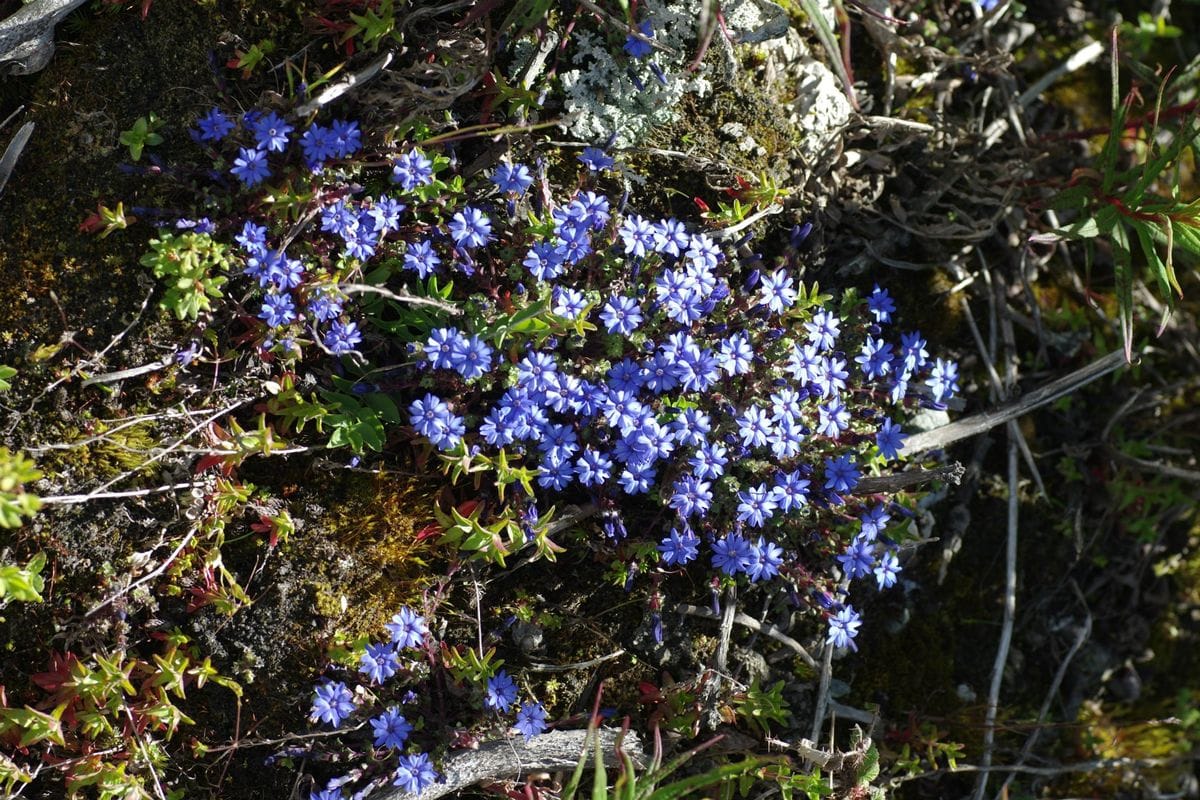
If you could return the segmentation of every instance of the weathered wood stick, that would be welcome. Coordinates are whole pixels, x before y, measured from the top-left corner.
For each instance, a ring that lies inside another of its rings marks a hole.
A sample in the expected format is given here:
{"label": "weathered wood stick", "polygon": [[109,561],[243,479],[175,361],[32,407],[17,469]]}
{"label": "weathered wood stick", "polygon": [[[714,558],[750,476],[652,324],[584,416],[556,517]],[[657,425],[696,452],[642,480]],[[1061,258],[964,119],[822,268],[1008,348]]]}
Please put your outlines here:
{"label": "weathered wood stick", "polygon": [[[443,764],[444,781],[435,783],[417,796],[397,788],[388,787],[371,794],[366,800],[433,800],[472,786],[541,771],[573,770],[580,761],[588,731],[583,730],[549,732],[533,737],[527,742],[521,737],[484,743],[477,749],[451,754]],[[606,768],[617,768],[621,765],[616,753],[616,740],[621,731],[614,729],[599,729],[601,750]],[[627,731],[621,741],[622,751],[641,769],[648,761],[639,736],[634,731]],[[588,751],[593,752],[594,745],[589,744]]]}

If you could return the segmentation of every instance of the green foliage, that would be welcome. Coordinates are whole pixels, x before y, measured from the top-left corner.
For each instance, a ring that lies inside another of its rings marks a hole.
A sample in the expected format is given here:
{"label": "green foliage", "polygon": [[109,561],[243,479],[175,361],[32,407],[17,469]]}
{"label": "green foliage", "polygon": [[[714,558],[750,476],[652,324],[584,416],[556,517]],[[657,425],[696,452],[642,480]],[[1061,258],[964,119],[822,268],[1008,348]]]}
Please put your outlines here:
{"label": "green foliage", "polygon": [[1140,58],[1146,56],[1157,40],[1179,38],[1183,32],[1181,28],[1168,24],[1165,16],[1155,16],[1147,12],[1138,13],[1136,24],[1131,22],[1125,21],[1120,24],[1119,29],[1120,34],[1130,45],[1135,55]]}
{"label": "green foliage", "polygon": [[452,647],[442,644],[443,662],[456,681],[483,686],[488,679],[494,677],[504,662],[502,659],[495,659],[495,648],[490,648],[481,657],[474,649],[457,645]]}
{"label": "green foliage", "polygon": [[39,552],[23,567],[5,564],[0,566],[0,603],[10,600],[29,602],[39,602],[43,600],[41,593],[44,587],[44,580],[40,574],[46,563],[46,556],[44,552]]}
{"label": "green foliage", "polygon": [[151,268],[155,276],[166,283],[167,289],[160,306],[173,312],[178,319],[195,320],[201,311],[212,310],[211,298],[223,297],[220,289],[227,281],[225,274],[230,264],[227,246],[214,241],[210,235],[189,232],[181,234],[165,233],[162,238],[149,240],[152,250],[141,258],[140,263]]}
{"label": "green foliage", "polygon": [[598,721],[592,719],[577,766],[561,795],[562,800],[575,800],[590,753],[592,757],[593,778],[591,800],[680,800],[714,786],[729,786],[744,776],[753,775],[765,762],[759,758],[748,758],[739,762],[719,764],[701,773],[664,783],[669,777],[717,740],[713,740],[678,756],[666,764],[662,764],[658,754],[641,774],[618,740],[616,751],[622,763],[616,781],[610,785],[604,762],[601,738],[598,734]]}
{"label": "green foliage", "polygon": [[[526,533],[521,523],[511,515],[515,512],[507,506],[498,517],[486,524],[480,521],[486,505],[480,502],[465,515],[453,507],[448,514],[435,507],[434,512],[437,520],[443,531],[442,541],[461,550],[472,552],[474,558],[505,566],[505,558],[521,549],[526,543]],[[549,539],[549,527],[555,511],[553,507],[540,515],[538,522],[532,527],[535,558],[545,558],[552,561],[563,549]],[[462,458],[470,460],[464,453]]]}
{"label": "green foliage", "polygon": [[23,484],[40,479],[43,475],[36,468],[34,463],[19,452],[14,453],[4,447],[0,447],[0,528],[16,528],[22,524],[22,517],[31,517],[41,508],[41,499],[25,490]]}
{"label": "green foliage", "polygon": [[17,374],[18,370],[12,367],[0,364],[0,393],[12,389],[12,384],[8,381]]}
{"label": "green foliage", "polygon": [[787,704],[783,697],[784,681],[778,681],[769,690],[763,690],[756,677],[747,691],[734,699],[734,704],[738,714],[764,735],[770,734],[769,723],[773,722],[781,725],[786,723],[789,715]]}
{"label": "green foliage", "polygon": [[236,52],[236,59],[229,65],[242,71],[243,77],[248,78],[267,56],[274,52],[276,48],[274,41],[268,38],[264,38],[251,46],[248,50]]}
{"label": "green foliage", "polygon": [[119,138],[120,143],[128,147],[130,155],[133,161],[139,161],[145,146],[156,146],[164,141],[163,137],[156,132],[164,123],[152,112],[146,117],[140,117],[131,128],[122,132]]}
{"label": "green foliage", "polygon": [[379,0],[376,10],[369,7],[365,9],[363,14],[350,13],[350,17],[354,24],[345,34],[342,41],[358,38],[369,51],[376,51],[380,44],[390,39],[397,44],[403,44],[403,34],[397,29],[394,0]]}
{"label": "green foliage", "polygon": [[1114,54],[1112,81],[1112,119],[1109,135],[1093,169],[1077,169],[1067,187],[1054,198],[1053,207],[1078,213],[1077,221],[1033,239],[1049,243],[1063,238],[1084,241],[1089,266],[1093,259],[1096,240],[1105,238],[1110,243],[1114,262],[1115,287],[1127,360],[1131,358],[1133,331],[1133,285],[1137,268],[1135,256],[1145,263],[1167,306],[1168,316],[1175,307],[1176,294],[1183,295],[1175,270],[1176,249],[1193,265],[1200,260],[1200,197],[1188,201],[1180,197],[1180,172],[1185,151],[1192,150],[1193,159],[1200,155],[1200,126],[1193,115],[1184,118],[1177,130],[1161,130],[1158,125],[1163,97],[1169,87],[1163,85],[1145,137],[1145,152],[1140,161],[1124,166],[1126,130],[1143,128],[1145,121],[1129,122],[1133,94],[1120,103],[1118,91],[1117,60]]}

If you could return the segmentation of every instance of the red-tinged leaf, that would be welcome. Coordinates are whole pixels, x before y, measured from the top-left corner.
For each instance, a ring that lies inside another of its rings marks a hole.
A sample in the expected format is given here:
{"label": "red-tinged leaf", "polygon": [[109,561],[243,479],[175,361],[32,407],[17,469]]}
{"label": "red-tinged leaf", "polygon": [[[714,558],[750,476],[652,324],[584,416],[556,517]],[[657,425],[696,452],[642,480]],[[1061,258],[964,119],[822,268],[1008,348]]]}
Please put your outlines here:
{"label": "red-tinged leaf", "polygon": [[145,21],[147,17],[153,2],[153,0],[142,0],[140,11],[141,20]]}
{"label": "red-tinged leaf", "polygon": [[710,213],[710,208],[707,203],[698,197],[694,197],[693,200],[694,204],[699,208],[701,212],[706,213]]}
{"label": "red-tinged leaf", "polygon": [[100,215],[92,211],[84,221],[79,224],[78,231],[82,233],[89,234],[96,233],[104,227],[104,223]]}
{"label": "red-tinged leaf", "polygon": [[225,456],[221,454],[210,454],[200,458],[197,463],[193,474],[199,474],[215,466],[224,465],[222,471],[229,466],[225,464]]}
{"label": "red-tinged leaf", "polygon": [[419,530],[415,536],[415,541],[419,543],[441,536],[444,532],[444,529],[436,523],[430,523]]}

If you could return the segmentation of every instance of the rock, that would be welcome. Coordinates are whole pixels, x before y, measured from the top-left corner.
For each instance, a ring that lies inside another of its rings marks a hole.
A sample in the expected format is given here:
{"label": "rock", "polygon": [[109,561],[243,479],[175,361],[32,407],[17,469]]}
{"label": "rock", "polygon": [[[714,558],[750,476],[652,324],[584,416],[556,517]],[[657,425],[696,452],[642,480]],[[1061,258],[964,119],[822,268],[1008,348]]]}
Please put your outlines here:
{"label": "rock", "polygon": [[0,74],[17,75],[27,75],[40,71],[49,63],[54,51],[54,27],[70,12],[84,4],[85,0],[34,0],[0,22]]}

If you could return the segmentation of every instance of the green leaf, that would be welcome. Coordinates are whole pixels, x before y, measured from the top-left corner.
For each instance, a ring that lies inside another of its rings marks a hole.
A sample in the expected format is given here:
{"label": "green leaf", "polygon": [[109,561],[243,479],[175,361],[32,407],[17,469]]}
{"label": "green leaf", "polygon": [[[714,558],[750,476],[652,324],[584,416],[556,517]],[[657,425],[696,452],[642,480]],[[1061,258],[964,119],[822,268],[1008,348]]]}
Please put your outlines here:
{"label": "green leaf", "polygon": [[15,376],[19,371],[15,368],[0,364],[0,392],[11,390],[12,384],[8,381]]}
{"label": "green leaf", "polygon": [[1126,361],[1131,362],[1132,339],[1133,335],[1132,323],[1133,307],[1132,291],[1133,279],[1133,267],[1128,238],[1123,225],[1116,225],[1113,230],[1113,243],[1114,273],[1122,334]]}

